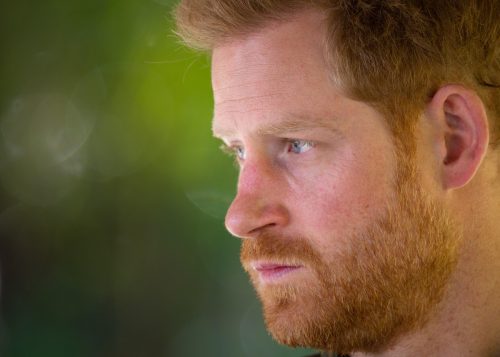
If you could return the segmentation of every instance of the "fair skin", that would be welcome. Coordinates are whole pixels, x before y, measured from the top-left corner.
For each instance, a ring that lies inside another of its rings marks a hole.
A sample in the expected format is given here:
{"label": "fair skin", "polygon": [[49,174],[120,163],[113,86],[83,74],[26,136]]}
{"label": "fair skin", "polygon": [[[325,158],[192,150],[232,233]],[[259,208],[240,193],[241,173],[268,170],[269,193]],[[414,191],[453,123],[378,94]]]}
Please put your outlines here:
{"label": "fair skin", "polygon": [[[324,257],[346,254],[351,247],[350,238],[362,232],[380,217],[386,206],[395,200],[394,186],[397,161],[393,139],[383,116],[368,104],[349,99],[330,80],[323,50],[324,23],[320,13],[306,10],[287,22],[271,24],[260,31],[224,43],[214,49],[212,73],[215,105],[213,127],[214,135],[236,151],[240,167],[237,195],[227,213],[226,227],[232,234],[245,240],[257,240],[268,234],[284,237],[307,237],[308,243]],[[457,265],[447,284],[445,295],[424,326],[401,335],[386,350],[374,352],[354,352],[351,356],[477,356],[492,357],[500,354],[500,277],[500,226],[497,219],[500,215],[499,156],[489,149],[487,116],[482,102],[474,92],[457,83],[442,87],[424,109],[418,126],[416,166],[419,174],[419,185],[450,214],[464,238]],[[306,264],[271,261],[252,261],[261,293],[281,285],[306,287],[314,276]]]}

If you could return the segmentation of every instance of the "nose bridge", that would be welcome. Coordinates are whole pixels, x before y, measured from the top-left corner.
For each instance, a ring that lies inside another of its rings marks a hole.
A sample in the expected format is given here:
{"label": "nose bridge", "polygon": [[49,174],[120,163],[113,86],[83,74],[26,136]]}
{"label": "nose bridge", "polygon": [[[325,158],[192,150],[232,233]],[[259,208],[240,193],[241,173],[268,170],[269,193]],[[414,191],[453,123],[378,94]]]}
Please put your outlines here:
{"label": "nose bridge", "polygon": [[265,153],[260,153],[254,152],[254,155],[249,156],[242,166],[238,179],[237,190],[237,196],[244,196],[253,201],[262,205],[270,204],[280,200],[280,192],[285,189],[285,181],[283,177],[284,174],[280,166],[274,162],[273,158]]}
{"label": "nose bridge", "polygon": [[261,191],[269,188],[273,181],[272,175],[273,177],[272,168],[268,166],[272,165],[271,164],[261,159],[249,161],[243,165],[238,178],[238,183],[237,187],[238,191],[238,194],[247,192],[252,193],[256,191]]}
{"label": "nose bridge", "polygon": [[264,160],[250,160],[242,166],[238,180],[237,193],[226,215],[226,228],[234,235],[243,238],[247,238],[256,235],[266,228],[273,226],[284,226],[288,221],[288,214],[282,200],[283,189],[278,168],[273,166],[271,162]]}

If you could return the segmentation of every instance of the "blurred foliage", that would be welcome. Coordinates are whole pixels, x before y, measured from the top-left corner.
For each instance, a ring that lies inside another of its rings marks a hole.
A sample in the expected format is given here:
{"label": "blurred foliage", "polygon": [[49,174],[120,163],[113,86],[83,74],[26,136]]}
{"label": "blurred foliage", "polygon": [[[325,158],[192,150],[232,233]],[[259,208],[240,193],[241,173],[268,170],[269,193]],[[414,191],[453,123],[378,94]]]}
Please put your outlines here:
{"label": "blurred foliage", "polygon": [[223,227],[223,216],[234,192],[236,173],[229,158],[218,153],[218,144],[210,135],[211,99],[208,59],[184,48],[172,33],[170,13],[173,3],[167,0],[145,1],[47,0],[42,2],[19,0],[0,3],[0,242],[1,294],[0,355],[16,357],[49,356],[230,356],[302,356],[308,352],[277,346],[265,332],[259,304],[238,262],[239,241],[228,236]]}

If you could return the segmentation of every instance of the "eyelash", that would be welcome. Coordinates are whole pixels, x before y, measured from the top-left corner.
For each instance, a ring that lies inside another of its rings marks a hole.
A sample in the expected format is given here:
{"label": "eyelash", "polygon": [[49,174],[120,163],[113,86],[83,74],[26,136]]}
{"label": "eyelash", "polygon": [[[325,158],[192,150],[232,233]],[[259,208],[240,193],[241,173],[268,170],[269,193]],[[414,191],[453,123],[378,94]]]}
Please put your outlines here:
{"label": "eyelash", "polygon": [[[240,158],[239,155],[238,150],[243,149],[242,146],[235,145],[231,146],[229,146],[224,143],[219,148],[225,153],[232,157],[237,164],[238,164],[245,159],[244,158]],[[285,139],[286,144],[288,145],[292,145],[295,143],[299,142],[310,146],[309,150],[310,149],[314,147],[315,143],[311,141],[307,140],[295,139]],[[287,152],[289,153],[293,152],[289,149],[287,149]],[[294,153],[298,155],[302,153]],[[309,151],[308,149],[306,152]]]}
{"label": "eyelash", "polygon": [[223,143],[220,147],[221,151],[228,155],[233,159],[235,164],[239,164],[240,160],[237,153],[238,148],[241,148],[238,146],[229,146]]}

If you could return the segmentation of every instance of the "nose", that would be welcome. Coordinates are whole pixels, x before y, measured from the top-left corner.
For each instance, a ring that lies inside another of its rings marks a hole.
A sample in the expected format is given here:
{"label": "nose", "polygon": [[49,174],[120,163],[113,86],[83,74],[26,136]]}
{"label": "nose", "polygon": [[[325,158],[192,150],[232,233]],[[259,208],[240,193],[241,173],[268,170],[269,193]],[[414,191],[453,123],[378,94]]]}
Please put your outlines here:
{"label": "nose", "polygon": [[283,182],[276,173],[276,169],[271,166],[247,163],[242,169],[239,176],[237,194],[226,214],[225,224],[228,231],[233,235],[240,238],[251,238],[256,237],[265,231],[282,229],[289,224],[290,215],[284,204],[284,200],[286,193],[283,187]]}

